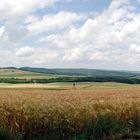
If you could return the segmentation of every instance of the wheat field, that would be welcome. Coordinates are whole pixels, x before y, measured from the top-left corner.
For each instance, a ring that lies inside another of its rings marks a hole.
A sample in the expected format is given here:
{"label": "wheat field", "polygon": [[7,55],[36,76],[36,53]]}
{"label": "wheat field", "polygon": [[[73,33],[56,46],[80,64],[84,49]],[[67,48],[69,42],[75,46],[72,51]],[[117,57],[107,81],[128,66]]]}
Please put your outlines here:
{"label": "wheat field", "polygon": [[140,85],[132,85],[110,84],[106,83],[106,84],[93,85],[89,84],[83,85],[85,84],[78,85],[76,89],[72,89],[71,85],[64,86],[59,89],[38,88],[0,88],[0,140],[105,140],[132,138],[134,139],[139,138],[140,126]]}

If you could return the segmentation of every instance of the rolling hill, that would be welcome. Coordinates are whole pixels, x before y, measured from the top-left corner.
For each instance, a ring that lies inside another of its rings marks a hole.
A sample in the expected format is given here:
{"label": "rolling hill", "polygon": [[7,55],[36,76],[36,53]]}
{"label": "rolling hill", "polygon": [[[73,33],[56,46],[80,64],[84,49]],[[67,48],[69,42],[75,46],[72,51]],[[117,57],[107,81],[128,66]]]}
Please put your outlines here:
{"label": "rolling hill", "polygon": [[25,67],[19,68],[11,67],[7,67],[5,68],[0,68],[0,83],[44,83],[63,82],[116,82],[125,83],[136,84],[140,84],[140,73],[138,72],[119,71],[105,70],[87,69],[57,69],[39,68]]}
{"label": "rolling hill", "polygon": [[59,77],[61,75],[57,75],[53,74],[55,75],[44,73],[35,72],[29,71],[21,70],[17,68],[11,67],[7,67],[5,68],[0,68],[0,76],[1,80],[3,78],[11,78],[26,79],[46,79]]}
{"label": "rolling hill", "polygon": [[121,71],[105,70],[88,69],[56,69],[40,68],[35,68],[27,67],[18,68],[20,69],[20,70],[33,72],[42,73],[52,74],[61,75],[76,76],[86,76],[101,77],[135,77],[140,76],[140,73],[139,72],[135,72]]}

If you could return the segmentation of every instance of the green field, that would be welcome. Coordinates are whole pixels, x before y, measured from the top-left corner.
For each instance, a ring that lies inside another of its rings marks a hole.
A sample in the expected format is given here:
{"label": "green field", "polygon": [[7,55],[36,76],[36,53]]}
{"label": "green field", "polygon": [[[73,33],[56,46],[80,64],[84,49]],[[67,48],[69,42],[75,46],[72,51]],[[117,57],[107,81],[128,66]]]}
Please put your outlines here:
{"label": "green field", "polygon": [[83,69],[55,69],[37,68],[1,68],[0,71],[0,83],[11,83],[15,84],[20,83],[18,84],[29,83],[47,83],[66,82],[111,82],[135,84],[140,84],[139,73],[140,72],[135,73],[133,72],[109,71],[101,70]]}
{"label": "green field", "polygon": [[44,73],[40,73],[34,72],[26,71],[15,69],[0,69],[0,78],[11,78],[26,79],[45,79],[54,78],[61,77],[61,75],[59,75],[53,74],[55,75]]}
{"label": "green field", "polygon": [[[79,82],[75,83],[76,85],[76,87],[74,87],[78,90],[84,90],[88,89],[86,90],[92,89],[90,90],[99,89],[118,89],[116,88],[120,89],[121,88],[126,89],[130,88],[131,89],[135,88],[134,89],[140,88],[140,85],[139,84],[135,84],[133,85],[120,83],[110,82],[99,83],[97,82]],[[29,84],[16,84],[4,83],[0,83],[0,88],[17,88],[38,89],[60,89],[58,90],[64,89],[69,90],[73,89],[73,82],[58,82],[60,83],[55,83],[39,84],[31,84],[33,83]]]}

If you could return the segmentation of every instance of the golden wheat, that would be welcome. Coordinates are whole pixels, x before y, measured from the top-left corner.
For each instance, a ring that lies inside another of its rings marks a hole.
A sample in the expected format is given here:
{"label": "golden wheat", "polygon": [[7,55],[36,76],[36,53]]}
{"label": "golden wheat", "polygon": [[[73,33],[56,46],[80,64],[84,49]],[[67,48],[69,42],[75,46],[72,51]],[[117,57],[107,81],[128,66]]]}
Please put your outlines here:
{"label": "golden wheat", "polygon": [[81,90],[80,89],[76,90],[62,90],[58,91],[54,90],[35,90],[9,89],[11,90],[1,89],[0,92],[0,124],[1,128],[7,129],[13,132],[18,132],[22,134],[27,134],[31,135],[33,133],[42,133],[43,129],[49,132],[53,132],[58,129],[60,130],[64,128],[71,134],[82,132],[86,128],[88,124],[92,122],[96,122],[99,114],[107,114],[119,122],[125,124],[136,125],[133,123],[140,123],[140,89],[107,89],[95,89],[89,90],[85,89]]}

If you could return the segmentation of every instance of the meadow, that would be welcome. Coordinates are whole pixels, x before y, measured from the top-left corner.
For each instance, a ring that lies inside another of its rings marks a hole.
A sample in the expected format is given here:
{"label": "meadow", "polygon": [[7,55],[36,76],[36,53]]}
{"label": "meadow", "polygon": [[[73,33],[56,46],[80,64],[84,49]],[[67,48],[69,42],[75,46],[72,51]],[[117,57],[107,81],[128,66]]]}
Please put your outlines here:
{"label": "meadow", "polygon": [[62,75],[57,75],[55,74],[51,75],[53,74],[42,73],[27,71],[23,71],[23,70],[8,68],[10,69],[0,69],[0,78],[2,79],[13,78],[17,79],[15,78],[20,79],[28,79],[26,80],[33,79],[46,79],[53,78],[62,77]]}
{"label": "meadow", "polygon": [[72,83],[53,83],[51,84],[28,84],[28,86],[7,84],[2,84],[0,87],[0,140],[103,140],[136,139],[140,139],[140,85],[133,85],[114,83],[80,83],[76,85],[76,89],[73,88]]}

